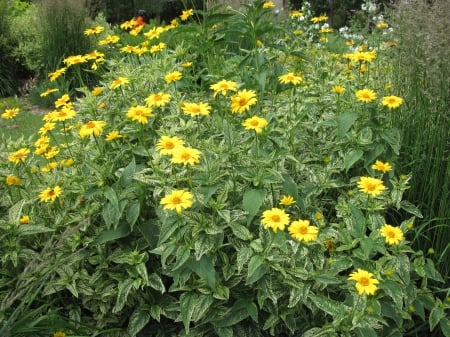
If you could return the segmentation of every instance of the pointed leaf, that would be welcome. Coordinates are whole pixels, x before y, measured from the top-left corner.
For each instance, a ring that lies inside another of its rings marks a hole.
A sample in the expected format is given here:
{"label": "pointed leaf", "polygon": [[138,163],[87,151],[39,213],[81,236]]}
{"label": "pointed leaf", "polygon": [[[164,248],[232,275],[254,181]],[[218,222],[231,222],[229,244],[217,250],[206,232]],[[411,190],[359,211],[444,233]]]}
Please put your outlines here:
{"label": "pointed leaf", "polygon": [[342,114],[338,116],[337,120],[338,126],[338,133],[337,133],[340,138],[344,137],[345,135],[354,123],[357,120],[358,116],[356,113],[348,112]]}
{"label": "pointed leaf", "polygon": [[250,260],[248,267],[247,284],[251,284],[259,280],[266,272],[267,268],[264,262],[264,258],[263,257],[259,255],[254,255]]}
{"label": "pointed leaf", "polygon": [[434,307],[431,311],[430,313],[429,320],[430,331],[434,330],[434,328],[438,325],[442,318],[443,318],[446,316],[445,312],[442,307]]}
{"label": "pointed leaf", "polygon": [[247,191],[246,191],[243,197],[243,207],[246,212],[248,212],[247,221],[248,224],[252,221],[253,217],[257,214],[266,196],[266,190],[262,189],[251,189]]}
{"label": "pointed leaf", "polygon": [[134,226],[134,225],[138,219],[140,214],[140,203],[137,201],[135,201],[128,206],[126,214],[126,219],[132,230]]}
{"label": "pointed leaf", "polygon": [[136,168],[135,160],[134,155],[130,163],[124,168],[120,177],[120,183],[122,187],[127,187],[132,183],[134,172],[135,174]]}
{"label": "pointed leaf", "polygon": [[21,200],[9,208],[9,222],[12,224],[18,224],[20,219],[22,215],[22,209],[26,202],[23,198],[22,200]]}
{"label": "pointed leaf", "polygon": [[208,286],[212,289],[215,289],[216,278],[216,274],[213,261],[211,257],[204,255],[198,262],[194,259],[190,259],[186,265],[189,268],[199,276],[207,281]]}
{"label": "pointed leaf", "polygon": [[148,323],[150,319],[150,313],[149,311],[138,308],[131,314],[131,316],[129,320],[128,328],[127,330],[130,337],[135,337]]}
{"label": "pointed leaf", "polygon": [[362,150],[358,149],[356,149],[349,151],[345,156],[344,160],[344,164],[346,172],[359,160],[361,159],[364,153]]}
{"label": "pointed leaf", "polygon": [[127,278],[119,283],[118,288],[118,293],[115,306],[114,307],[112,311],[113,313],[117,313],[121,311],[123,308],[126,302],[128,295],[132,288],[135,280],[131,279],[132,278]]}
{"label": "pointed leaf", "polygon": [[349,229],[350,234],[355,238],[362,238],[365,236],[366,230],[365,219],[364,215],[361,210],[353,205],[354,204],[349,204],[350,212],[351,210],[352,216],[351,226]]}

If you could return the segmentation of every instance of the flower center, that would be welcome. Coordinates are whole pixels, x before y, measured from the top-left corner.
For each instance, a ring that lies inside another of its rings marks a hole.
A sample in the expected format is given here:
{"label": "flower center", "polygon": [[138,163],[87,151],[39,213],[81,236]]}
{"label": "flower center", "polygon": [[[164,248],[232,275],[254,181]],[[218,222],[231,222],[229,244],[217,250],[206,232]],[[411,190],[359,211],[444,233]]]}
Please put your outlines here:
{"label": "flower center", "polygon": [[367,186],[367,190],[372,191],[374,191],[376,189],[376,185],[374,184],[368,183]]}
{"label": "flower center", "polygon": [[239,105],[242,106],[248,105],[247,104],[248,100],[244,97],[241,97],[239,101]]}
{"label": "flower center", "polygon": [[181,198],[176,196],[172,198],[172,203],[175,204],[180,204],[181,202]]}
{"label": "flower center", "polygon": [[164,147],[167,149],[173,149],[175,146],[173,142],[167,142]]}
{"label": "flower center", "polygon": [[272,221],[275,222],[280,222],[281,219],[279,215],[273,215],[271,218]]}
{"label": "flower center", "polygon": [[359,280],[359,283],[363,286],[369,286],[370,282],[369,278],[365,277],[361,277]]}
{"label": "flower center", "polygon": [[386,234],[387,237],[392,238],[396,238],[396,233],[395,235],[394,231],[388,231]]}
{"label": "flower center", "polygon": [[302,226],[298,228],[298,232],[301,234],[307,234],[308,232],[308,228],[306,226]]}
{"label": "flower center", "polygon": [[86,126],[87,128],[91,129],[95,128],[95,123],[92,121],[91,121],[87,123]]}
{"label": "flower center", "polygon": [[188,153],[183,153],[181,156],[181,158],[185,161],[189,160],[191,157],[192,156]]}

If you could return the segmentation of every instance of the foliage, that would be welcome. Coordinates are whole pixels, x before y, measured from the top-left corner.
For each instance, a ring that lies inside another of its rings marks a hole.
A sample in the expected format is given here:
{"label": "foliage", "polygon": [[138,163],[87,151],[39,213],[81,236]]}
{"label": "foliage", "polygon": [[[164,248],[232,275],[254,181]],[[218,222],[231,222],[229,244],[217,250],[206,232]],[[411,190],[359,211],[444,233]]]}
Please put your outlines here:
{"label": "foliage", "polygon": [[[401,148],[400,131],[393,126],[390,115],[403,110],[400,99],[387,83],[392,68],[380,49],[376,52],[367,42],[340,55],[328,50],[328,41],[340,38],[327,28],[324,17],[286,17],[284,21],[274,20],[271,7],[258,0],[241,12],[217,10],[184,12],[184,20],[162,27],[144,26],[137,31],[132,21],[121,26],[131,34],[117,33],[118,39],[93,37],[105,59],[97,69],[101,79],[98,87],[80,87],[81,99],[57,90],[54,110],[46,115],[38,136],[2,144],[0,209],[1,267],[1,332],[18,325],[18,317],[34,312],[65,319],[64,333],[76,335],[133,336],[375,336],[402,336],[414,333],[418,320],[424,322],[423,332],[439,331],[449,336],[448,299],[432,260],[410,245],[421,210],[402,197],[414,178],[396,169]],[[358,276],[361,270],[370,273],[370,279]],[[216,85],[223,80],[231,81],[224,88]],[[398,225],[388,234],[388,224]],[[403,212],[394,220],[391,214]]]}

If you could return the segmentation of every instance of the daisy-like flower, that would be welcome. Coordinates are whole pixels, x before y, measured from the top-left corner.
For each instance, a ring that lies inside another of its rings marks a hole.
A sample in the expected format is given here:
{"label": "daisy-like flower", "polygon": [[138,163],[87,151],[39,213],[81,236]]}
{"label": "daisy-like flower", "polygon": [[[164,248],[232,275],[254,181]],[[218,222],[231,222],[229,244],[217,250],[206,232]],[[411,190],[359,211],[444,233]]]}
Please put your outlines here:
{"label": "daisy-like flower", "polygon": [[183,190],[175,190],[161,199],[160,203],[163,207],[164,210],[176,210],[177,214],[181,214],[182,210],[186,209],[191,207],[193,203],[192,198],[193,200],[193,194],[187,191]]}
{"label": "daisy-like flower", "polygon": [[200,162],[200,156],[201,152],[198,150],[194,148],[182,146],[179,146],[174,148],[172,155],[171,163],[178,164],[189,165],[193,166],[195,164]]}
{"label": "daisy-like flower", "polygon": [[361,89],[363,90],[359,90],[355,93],[357,100],[367,103],[374,101],[377,97],[376,93],[372,90],[368,89]]}
{"label": "daisy-like flower", "polygon": [[383,22],[380,22],[375,26],[379,29],[385,29],[389,26],[388,25],[387,23],[382,21]]}
{"label": "daisy-like flower", "polygon": [[76,115],[76,111],[72,109],[65,107],[62,108],[62,109],[58,111],[54,111],[49,117],[51,122],[60,121],[65,121],[74,118]]}
{"label": "daisy-like flower", "polygon": [[194,14],[193,9],[188,9],[190,10],[183,10],[181,15],[179,16],[182,21],[187,21],[189,17],[193,15]]}
{"label": "daisy-like flower", "polygon": [[234,113],[242,113],[250,109],[251,106],[256,104],[257,103],[256,92],[253,90],[249,90],[243,89],[245,90],[238,91],[235,95],[231,96],[231,111]]}
{"label": "daisy-like flower", "polygon": [[392,166],[387,162],[385,163],[379,160],[376,160],[375,164],[374,164],[370,167],[375,170],[380,171],[384,173],[386,173],[392,170]]}
{"label": "daisy-like flower", "polygon": [[148,117],[150,117],[154,116],[154,115],[151,108],[144,106],[137,105],[139,106],[132,107],[127,111],[126,116],[127,117],[134,121],[136,121],[142,124],[147,124],[148,122]]}
{"label": "daisy-like flower", "polygon": [[156,145],[156,149],[158,150],[161,155],[172,155],[174,151],[177,147],[184,146],[184,140],[176,136],[171,137],[167,136],[162,136],[159,140]]}
{"label": "daisy-like flower", "polygon": [[161,36],[160,35],[164,30],[164,28],[160,27],[154,27],[147,32],[143,34],[143,35],[147,37],[148,40],[157,39]]}
{"label": "daisy-like flower", "polygon": [[256,116],[252,116],[252,117],[246,119],[242,124],[245,128],[247,130],[253,130],[257,133],[261,133],[263,128],[267,126],[268,124],[267,120],[264,118]]}
{"label": "daisy-like flower", "polygon": [[5,181],[6,185],[12,186],[15,185],[19,186],[21,183],[21,179],[18,177],[14,175],[7,175]]}
{"label": "daisy-like flower", "polygon": [[295,201],[293,197],[292,196],[284,195],[283,195],[280,201],[280,204],[284,206],[289,206],[295,204]]}
{"label": "daisy-like flower", "polygon": [[158,93],[150,94],[145,100],[146,104],[150,107],[154,106],[158,107],[162,107],[166,105],[166,104],[170,102],[171,96],[170,94],[162,93],[164,92],[160,92]]}
{"label": "daisy-like flower", "polygon": [[367,194],[374,196],[376,196],[382,193],[387,188],[383,185],[383,181],[379,179],[371,177],[360,177],[360,179],[357,184],[358,187],[361,192]]}
{"label": "daisy-like flower", "polygon": [[236,92],[237,90],[237,82],[225,80],[222,80],[210,86],[210,89],[214,90],[214,92],[213,96],[216,97],[216,95],[220,93],[225,96],[229,90],[230,91]]}
{"label": "daisy-like flower", "polygon": [[64,167],[69,167],[73,165],[74,163],[74,159],[72,158],[67,158],[69,159],[65,159],[60,161],[60,165]]}
{"label": "daisy-like flower", "polygon": [[45,166],[41,168],[41,172],[50,172],[58,167],[58,163],[56,162],[51,162],[49,163]]}
{"label": "daisy-like flower", "polygon": [[11,109],[5,109],[1,116],[4,119],[11,119],[15,117],[19,113],[20,109],[18,108],[13,108]]}
{"label": "daisy-like flower", "polygon": [[263,5],[263,9],[264,8],[266,9],[275,7],[274,3],[271,1],[265,1]]}
{"label": "daisy-like flower", "polygon": [[19,219],[19,223],[22,224],[29,224],[30,222],[31,221],[29,216],[27,215],[21,215],[23,216]]}
{"label": "daisy-like flower", "polygon": [[296,75],[292,72],[285,74],[278,77],[280,83],[285,84],[291,84],[296,85],[302,82],[302,76],[298,75]]}
{"label": "daisy-like flower", "polygon": [[400,227],[396,227],[386,224],[380,228],[380,235],[384,237],[386,242],[390,245],[397,245],[404,237],[404,235]]}
{"label": "daisy-like flower", "polygon": [[165,75],[165,80],[167,84],[180,80],[182,77],[182,73],[178,71],[173,71],[175,72],[171,72]]}
{"label": "daisy-like flower", "polygon": [[41,96],[39,97],[45,97],[54,92],[56,92],[60,90],[56,88],[50,88],[48,89],[47,89],[39,95]]}
{"label": "daisy-like flower", "polygon": [[371,273],[362,269],[358,269],[358,270],[351,273],[348,280],[352,280],[356,281],[356,285],[355,285],[359,295],[367,294],[368,295],[374,295],[378,288],[379,281],[372,276],[375,276]]}
{"label": "daisy-like flower", "polygon": [[90,28],[84,30],[84,35],[88,36],[96,34],[98,34],[104,31],[104,27],[102,26],[98,26]]}
{"label": "daisy-like flower", "polygon": [[271,228],[275,233],[279,230],[284,230],[285,226],[289,225],[290,218],[289,214],[287,214],[284,210],[277,208],[272,208],[272,209],[264,211],[261,217],[261,222],[264,226],[266,229]]}
{"label": "daisy-like flower", "polygon": [[121,52],[126,53],[134,53],[136,50],[136,46],[128,45],[123,47],[120,50]]}
{"label": "daisy-like flower", "polygon": [[319,15],[321,16],[311,18],[311,22],[314,23],[326,22],[328,20],[328,16],[324,15]]}
{"label": "daisy-like flower", "polygon": [[343,94],[345,92],[345,88],[344,87],[339,85],[336,85],[332,87],[332,91],[339,95]]}
{"label": "daisy-like flower", "polygon": [[53,336],[54,337],[66,337],[66,334],[65,333],[61,331],[58,331],[54,333]]}
{"label": "daisy-like flower", "polygon": [[90,121],[80,127],[79,132],[80,137],[83,138],[88,137],[93,135],[97,137],[102,133],[103,129],[106,124],[106,122],[102,121]]}
{"label": "daisy-like flower", "polygon": [[21,162],[25,162],[27,156],[30,152],[31,151],[27,148],[20,148],[20,149],[12,153],[8,156],[8,160],[13,163],[16,164],[20,163]]}
{"label": "daisy-like flower", "polygon": [[42,191],[39,195],[40,201],[44,202],[55,201],[57,197],[61,195],[62,191],[61,187],[57,186],[53,186],[55,187],[49,187]]}
{"label": "daisy-like flower", "polygon": [[50,142],[50,137],[43,135],[37,139],[34,144],[35,147],[39,147],[48,146]]}
{"label": "daisy-like flower", "polygon": [[382,98],[382,105],[386,106],[390,109],[395,109],[399,107],[403,103],[403,99],[401,97],[397,97],[397,96],[392,95],[390,96],[386,96]]}
{"label": "daisy-like flower", "polygon": [[294,10],[289,12],[289,16],[293,18],[296,17],[300,17],[304,16],[304,13],[301,12],[297,10]]}
{"label": "daisy-like flower", "polygon": [[85,56],[81,55],[71,55],[63,60],[63,63],[68,67],[78,64],[84,63],[88,61],[88,60]]}
{"label": "daisy-like flower", "polygon": [[183,102],[181,105],[182,110],[187,114],[192,116],[193,117],[203,115],[201,116],[206,116],[210,114],[211,106],[207,103],[202,102],[198,103]]}
{"label": "daisy-like flower", "polygon": [[55,81],[55,80],[66,72],[67,69],[66,66],[48,74],[48,76],[51,82]]}
{"label": "daisy-like flower", "polygon": [[116,35],[108,35],[106,38],[100,41],[99,40],[99,45],[103,45],[114,44],[118,43],[120,39],[120,37]]}
{"label": "daisy-like flower", "polygon": [[96,87],[92,89],[91,92],[93,96],[98,96],[103,92],[103,88],[99,87]]}
{"label": "daisy-like flower", "polygon": [[128,84],[129,82],[128,78],[124,77],[117,77],[110,85],[110,89],[115,89],[125,84]]}
{"label": "daisy-like flower", "polygon": [[62,107],[67,105],[67,104],[70,100],[70,96],[68,94],[64,94],[54,102],[55,107],[58,108]]}
{"label": "daisy-like flower", "polygon": [[180,65],[184,68],[188,68],[192,67],[193,63],[194,62],[185,62]]}
{"label": "daisy-like flower", "polygon": [[46,159],[50,159],[55,157],[60,151],[58,147],[57,146],[53,146],[51,147],[46,147],[45,153],[43,153],[43,154]]}
{"label": "daisy-like flower", "polygon": [[38,133],[41,135],[44,135],[49,132],[53,130],[56,126],[56,123],[48,122],[47,122],[39,129]]}
{"label": "daisy-like flower", "polygon": [[106,135],[105,140],[108,141],[112,141],[116,139],[124,137],[120,134],[120,132],[116,130],[110,132]]}
{"label": "daisy-like flower", "polygon": [[308,220],[297,220],[299,221],[294,221],[289,225],[288,230],[291,235],[291,236],[300,241],[304,241],[306,242],[313,241],[317,238],[318,232],[318,228],[310,225],[310,221]]}

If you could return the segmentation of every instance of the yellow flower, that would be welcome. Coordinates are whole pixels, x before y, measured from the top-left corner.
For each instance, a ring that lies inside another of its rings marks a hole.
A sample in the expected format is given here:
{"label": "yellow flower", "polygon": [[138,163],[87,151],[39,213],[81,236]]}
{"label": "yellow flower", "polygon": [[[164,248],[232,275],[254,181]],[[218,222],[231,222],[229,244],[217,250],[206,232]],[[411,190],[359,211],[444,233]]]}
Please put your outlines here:
{"label": "yellow flower", "polygon": [[55,81],[56,79],[66,72],[67,69],[66,66],[48,74],[48,76],[51,82]]}
{"label": "yellow flower", "polygon": [[283,84],[291,84],[296,85],[302,82],[302,77],[298,75],[293,75],[295,74],[291,72],[286,74],[285,74],[278,77],[279,81]]}
{"label": "yellow flower", "polygon": [[225,96],[227,93],[227,91],[231,91],[236,92],[237,90],[237,82],[225,80],[222,80],[210,86],[210,89],[215,90],[213,95],[215,98],[217,94],[220,93]]}
{"label": "yellow flower", "polygon": [[377,279],[373,278],[373,274],[362,269],[358,269],[357,271],[351,273],[349,278],[347,279],[356,281],[356,285],[355,285],[359,295],[363,295],[364,293],[368,295],[374,295],[378,288],[377,285],[379,282]]}
{"label": "yellow flower", "polygon": [[84,30],[84,35],[88,36],[90,35],[97,34],[101,33],[104,29],[104,27],[100,26],[95,26],[97,27],[89,28]]}
{"label": "yellow flower", "polygon": [[156,145],[156,149],[158,150],[161,155],[172,155],[175,148],[179,147],[184,145],[184,141],[180,138],[176,136],[171,137],[167,136],[162,136],[159,140]]}
{"label": "yellow flower", "polygon": [[316,23],[324,22],[328,20],[328,17],[326,15],[322,15],[320,16],[311,18],[311,22]]}
{"label": "yellow flower", "polygon": [[201,152],[198,150],[190,147],[178,146],[173,149],[171,163],[177,164],[190,165],[192,166],[200,161],[200,156]]}
{"label": "yellow flower", "polygon": [[386,173],[392,170],[392,167],[388,162],[384,163],[382,161],[376,160],[375,164],[374,164],[370,167],[375,170],[380,171],[384,173]]}
{"label": "yellow flower", "polygon": [[14,108],[12,109],[5,109],[4,113],[2,113],[1,117],[5,119],[11,119],[15,117],[19,112],[20,109],[18,108]]}
{"label": "yellow flower", "polygon": [[301,12],[297,10],[292,10],[294,11],[290,11],[289,14],[290,17],[300,17],[304,16],[304,13]]}
{"label": "yellow flower", "polygon": [[18,177],[14,175],[8,175],[7,177],[6,175],[5,183],[10,186],[15,185],[20,185],[21,183],[21,179]]}
{"label": "yellow flower", "polygon": [[234,113],[242,113],[250,109],[251,106],[256,104],[257,103],[256,92],[253,90],[249,90],[243,89],[245,90],[238,91],[235,95],[231,96],[231,111]]}
{"label": "yellow flower", "polygon": [[194,14],[193,11],[193,9],[188,9],[190,10],[183,10],[181,15],[179,16],[182,21],[184,21],[188,20],[188,18]]}
{"label": "yellow flower", "polygon": [[103,92],[103,88],[99,87],[96,87],[92,89],[91,92],[93,96],[97,96],[101,94]]}
{"label": "yellow flower", "polygon": [[192,193],[184,190],[174,190],[168,195],[167,195],[161,199],[160,204],[165,206],[162,208],[165,210],[176,210],[177,214],[181,214],[182,210],[186,209],[191,207],[193,203],[192,201],[193,197]]}
{"label": "yellow flower", "polygon": [[295,204],[295,201],[293,197],[291,196],[283,195],[280,201],[280,204],[284,206],[289,206]]}
{"label": "yellow flower", "polygon": [[57,168],[58,164],[57,162],[51,162],[49,163],[45,166],[41,168],[41,172],[50,172],[55,169]]}
{"label": "yellow flower", "polygon": [[122,77],[117,77],[110,85],[110,89],[115,89],[125,84],[128,84],[129,82],[128,78]]}
{"label": "yellow flower", "polygon": [[193,62],[184,62],[186,63],[182,63],[181,66],[184,68],[190,68],[193,64]]}
{"label": "yellow flower", "polygon": [[266,8],[271,8],[275,7],[274,3],[271,1],[265,1],[263,5],[263,8],[268,9]]}
{"label": "yellow flower", "polygon": [[134,53],[136,50],[136,46],[127,45],[127,46],[122,47],[120,50],[121,52],[126,53]]}
{"label": "yellow flower", "polygon": [[193,103],[185,102],[181,104],[181,107],[184,112],[185,113],[192,116],[192,117],[199,116],[201,115],[206,116],[210,114],[211,106],[207,103],[199,102],[201,103]]}
{"label": "yellow flower", "polygon": [[380,229],[381,237],[382,235],[385,239],[386,243],[390,245],[394,245],[399,244],[400,241],[403,240],[404,236],[402,231],[401,228],[392,226],[387,224],[384,224]]}
{"label": "yellow flower", "polygon": [[55,107],[58,108],[62,107],[67,105],[67,104],[70,100],[70,96],[68,94],[64,94],[54,102]]}
{"label": "yellow flower", "polygon": [[370,177],[360,177],[360,179],[357,184],[360,191],[367,194],[374,196],[376,196],[380,194],[386,189],[384,185],[383,186],[383,181],[379,179]]}
{"label": "yellow flower", "polygon": [[63,64],[64,63],[69,67],[73,65],[84,63],[88,61],[86,57],[82,55],[71,55],[63,60]]}
{"label": "yellow flower", "polygon": [[107,123],[103,121],[90,121],[85,124],[81,126],[79,130],[79,134],[81,138],[88,137],[93,135],[98,137],[102,132],[104,127]]}
{"label": "yellow flower", "polygon": [[379,29],[386,29],[388,26],[389,25],[385,22],[380,22],[375,26]]}
{"label": "yellow flower", "polygon": [[53,146],[51,147],[47,147],[45,153],[43,154],[46,159],[50,159],[56,156],[59,152],[59,150],[57,146]]}
{"label": "yellow flower", "polygon": [[151,117],[155,115],[152,113],[152,109],[148,107],[137,105],[139,106],[132,107],[127,111],[126,116],[127,117],[134,121],[138,121],[139,123],[144,124],[148,123],[148,117]]}
{"label": "yellow flower", "polygon": [[261,133],[263,128],[267,126],[268,124],[267,120],[261,117],[256,116],[252,116],[252,117],[246,119],[242,124],[245,128],[247,130],[253,130],[257,133]]}
{"label": "yellow flower", "polygon": [[266,229],[271,228],[275,232],[279,231],[278,230],[278,229],[282,230],[289,224],[290,218],[289,214],[287,214],[284,210],[277,208],[271,208],[273,209],[264,211],[261,217],[261,222],[264,226]]}
{"label": "yellow flower", "polygon": [[124,137],[120,134],[120,132],[116,130],[110,132],[106,135],[105,140],[108,141],[112,141],[116,139]]}
{"label": "yellow flower", "polygon": [[34,146],[37,147],[44,147],[49,145],[50,141],[50,137],[43,135],[35,141]]}
{"label": "yellow flower", "polygon": [[292,237],[293,237],[300,241],[304,241],[307,242],[312,241],[316,239],[318,234],[318,228],[314,226],[310,226],[310,224],[309,220],[299,220],[297,221],[293,221],[288,228],[288,230]]}
{"label": "yellow flower", "polygon": [[50,88],[48,89],[47,89],[39,95],[41,96],[39,97],[45,97],[54,92],[56,92],[60,90],[55,88]]}
{"label": "yellow flower", "polygon": [[108,35],[106,38],[100,41],[99,40],[99,45],[103,45],[114,44],[118,43],[120,39],[120,37],[116,35]]}
{"label": "yellow flower", "polygon": [[158,92],[160,93],[155,93],[150,95],[146,98],[145,99],[146,104],[150,107],[154,106],[161,107],[165,106],[166,104],[170,102],[171,96],[172,95],[164,93],[162,92]]}
{"label": "yellow flower", "polygon": [[21,162],[25,162],[27,154],[31,153],[29,152],[31,151],[27,148],[20,148],[20,149],[12,153],[8,156],[8,160],[13,163],[16,164],[20,163]]}
{"label": "yellow flower", "polygon": [[53,337],[66,337],[66,334],[64,332],[58,331],[54,333]]}
{"label": "yellow flower", "polygon": [[30,217],[28,215],[24,215],[19,219],[19,223],[22,224],[29,224],[30,222]]}
{"label": "yellow flower", "polygon": [[144,33],[144,36],[146,36],[148,40],[157,39],[158,39],[160,35],[164,30],[162,27],[153,27],[153,28],[148,31],[149,32]]}
{"label": "yellow flower", "polygon": [[339,95],[343,94],[345,92],[345,88],[344,87],[339,85],[336,85],[332,87],[332,91]]}
{"label": "yellow flower", "polygon": [[173,71],[175,72],[171,72],[165,75],[165,80],[167,84],[180,80],[182,77],[182,73],[178,71]]}
{"label": "yellow flower", "polygon": [[363,90],[358,90],[355,95],[358,100],[364,102],[364,103],[368,103],[374,101],[377,97],[376,93],[372,90],[368,89],[361,89]]}
{"label": "yellow flower", "polygon": [[403,100],[401,97],[397,97],[397,96],[392,95],[390,96],[383,97],[382,101],[382,105],[386,106],[390,109],[395,109],[399,107],[403,102]]}
{"label": "yellow flower", "polygon": [[69,167],[73,165],[74,163],[74,162],[73,158],[67,158],[69,159],[62,160],[60,161],[60,165],[64,167]]}
{"label": "yellow flower", "polygon": [[76,111],[75,111],[72,109],[65,107],[64,107],[59,111],[55,111],[50,117],[50,121],[65,121],[74,118],[76,115]]}
{"label": "yellow flower", "polygon": [[44,202],[55,201],[58,196],[61,195],[62,191],[62,189],[58,186],[54,186],[56,187],[49,187],[42,191],[39,196],[40,200],[40,201]]}
{"label": "yellow flower", "polygon": [[48,132],[54,129],[57,123],[47,122],[40,128],[38,133],[41,135],[45,135]]}

